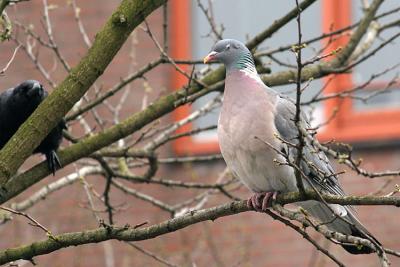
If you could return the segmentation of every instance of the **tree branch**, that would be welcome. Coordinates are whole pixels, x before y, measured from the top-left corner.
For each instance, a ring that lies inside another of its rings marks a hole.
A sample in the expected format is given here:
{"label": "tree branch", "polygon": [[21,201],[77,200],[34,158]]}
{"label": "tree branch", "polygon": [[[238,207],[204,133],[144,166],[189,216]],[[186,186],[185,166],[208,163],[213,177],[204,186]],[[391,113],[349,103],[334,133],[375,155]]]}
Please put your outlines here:
{"label": "tree branch", "polygon": [[[20,259],[30,260],[35,256],[47,254],[57,250],[71,246],[76,246],[91,243],[96,243],[112,239],[127,241],[135,241],[151,239],[161,235],[167,234],[197,223],[209,220],[213,221],[219,218],[244,212],[249,210],[245,201],[235,201],[233,202],[210,208],[196,211],[192,211],[176,218],[165,221],[161,223],[144,228],[139,229],[129,226],[121,227],[107,226],[92,230],[55,235],[48,239],[36,242],[26,245],[0,251],[0,264],[4,264],[8,262]],[[326,195],[322,196],[328,203],[332,203],[344,205],[391,205],[400,206],[400,198],[396,197],[385,197],[365,196],[361,197],[351,196],[345,197]],[[304,200],[297,191],[278,195],[275,202],[282,205]],[[319,196],[314,192],[310,191],[306,191],[307,199],[319,199]]]}
{"label": "tree branch", "polygon": [[[203,95],[216,90],[222,90],[223,86],[223,82],[218,82],[223,79],[224,68],[219,68],[202,79],[202,83],[209,85],[214,84],[206,88],[202,88],[201,85],[195,84],[188,88],[184,88],[162,97],[155,101],[145,109],[132,115],[124,121],[98,134],[85,138],[80,142],[60,151],[59,156],[63,166],[89,155],[101,148],[111,144],[122,138],[131,134],[139,130],[146,125],[170,112],[179,106],[194,100]],[[35,166],[26,172],[10,180],[4,187],[3,194],[0,194],[0,204],[18,194],[42,179],[50,173],[44,162]],[[378,6],[383,0],[375,0],[355,31],[350,43],[341,52],[346,51],[348,58],[359,42],[366,31],[376,12]],[[312,78],[319,78],[335,72],[335,68],[339,68],[342,61],[338,61],[336,58],[328,62],[323,62],[303,68],[301,75],[302,81]],[[270,75],[264,75],[262,78],[265,83],[271,86],[291,83],[296,80],[297,72],[290,69],[289,71],[283,71]],[[261,42],[257,37],[248,43],[250,48],[255,46]],[[2,160],[6,152],[4,148],[0,153],[0,163],[7,167]],[[5,177],[0,172],[0,180]],[[26,127],[21,126],[18,132],[23,128],[27,131]],[[46,115],[53,112],[46,111]],[[25,141],[30,139],[25,136]],[[20,138],[12,138],[15,140]],[[277,30],[280,28],[273,28]]]}
{"label": "tree branch", "polygon": [[99,76],[102,74],[108,65],[122,46],[132,31],[137,26],[154,10],[166,2],[166,0],[147,0],[143,1],[135,0],[123,0],[119,6],[109,19],[101,30],[97,33],[95,41],[87,54],[48,98],[41,104],[4,147],[0,152],[0,185],[4,185],[11,177],[25,160],[62,118],[85,93]]}
{"label": "tree branch", "polygon": [[26,1],[30,1],[28,0],[0,0],[0,15],[1,15],[7,6],[13,3],[16,3]]}

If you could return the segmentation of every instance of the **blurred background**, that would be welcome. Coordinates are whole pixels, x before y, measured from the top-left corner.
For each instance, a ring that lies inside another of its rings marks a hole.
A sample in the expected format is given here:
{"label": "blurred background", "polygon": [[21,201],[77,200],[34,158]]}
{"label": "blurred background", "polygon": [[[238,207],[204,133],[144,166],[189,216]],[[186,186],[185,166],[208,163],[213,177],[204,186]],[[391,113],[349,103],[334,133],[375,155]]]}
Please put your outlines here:
{"label": "blurred background", "polygon": [[[214,64],[207,66],[199,64],[219,37],[236,39],[246,42],[268,27],[295,7],[295,1],[232,0],[172,0],[149,16],[146,23],[136,29],[103,74],[82,100],[82,107],[99,99],[151,62],[157,62],[155,66],[136,77],[90,111],[68,121],[69,133],[77,139],[102,131],[143,109],[159,97],[187,85],[188,79],[167,61],[159,61],[161,48],[178,63],[179,68],[199,79],[219,66]],[[214,206],[231,201],[232,197],[246,199],[251,193],[232,179],[219,153],[215,127],[218,117],[220,92],[213,92],[175,111],[113,146],[151,147],[152,140],[157,142],[158,169],[155,175],[156,179],[174,181],[183,185],[131,182],[117,179],[119,185],[111,186],[109,198],[113,208],[113,223],[117,225],[151,225],[191,210]],[[182,230],[145,241],[131,243],[112,241],[67,248],[34,259],[39,266],[220,266],[336,266],[297,233],[266,215],[253,212],[246,212],[241,214],[196,224]],[[362,159],[362,168],[372,172],[398,170],[400,166],[400,95],[398,79],[400,58],[398,40],[394,40],[356,66],[352,71],[311,81],[304,91],[302,99],[315,127],[319,128],[318,138],[322,142],[335,141],[349,143],[353,148],[352,153],[353,159]],[[5,66],[17,48],[15,58],[0,80],[1,92],[27,79],[38,79],[50,93],[60,83],[85,54],[98,32],[120,2],[116,0],[47,0],[22,2],[7,8],[7,13],[13,22],[12,39],[1,43],[0,67]],[[106,179],[94,171],[76,177],[72,175],[85,167],[96,166],[96,160],[89,158],[79,160],[41,181],[8,202],[5,206],[20,207],[56,234],[99,227],[99,218],[107,221],[108,216],[102,195],[106,186]],[[354,26],[333,37],[318,39],[321,35],[356,24],[364,14],[365,1],[351,0],[318,0],[302,14],[303,41],[318,38],[304,49],[303,59],[308,60],[345,44]],[[264,42],[254,52],[263,74],[268,75],[296,68],[296,59],[290,48],[297,40],[297,23],[293,20]],[[400,250],[397,208],[390,206],[359,206],[358,210],[360,219],[382,244],[391,249]],[[346,171],[339,178],[347,194],[362,195],[383,195],[396,192],[399,176],[388,176],[371,179],[359,174],[334,160],[337,172]],[[25,218],[13,215],[0,226],[0,250],[47,238],[42,230],[28,225]],[[390,38],[399,32],[399,1],[386,0],[380,8],[377,15],[393,11],[378,20],[377,33],[364,55],[378,48]],[[376,255],[354,256],[310,230],[313,237],[348,266],[379,266]],[[148,163],[144,158],[127,160],[131,174],[142,176],[146,174]],[[37,192],[54,184],[60,178],[66,183],[28,205],[26,201]],[[295,83],[289,81],[284,85],[273,88],[291,96],[295,96]],[[24,172],[44,159],[36,155],[29,158],[19,171]],[[229,193],[225,194],[216,187],[185,186],[185,183],[214,185],[222,182]],[[390,257],[393,266],[400,266],[400,259]],[[21,261],[17,266],[30,266],[31,262]],[[167,131],[169,136],[164,140],[159,135]],[[322,97],[347,92],[339,97]],[[68,147],[72,142],[65,140],[62,147]],[[191,115],[196,118],[178,124]],[[154,257],[166,258],[167,264]],[[68,183],[64,177],[75,177]],[[119,164],[116,158],[112,166]],[[205,114],[196,114],[203,109]]]}

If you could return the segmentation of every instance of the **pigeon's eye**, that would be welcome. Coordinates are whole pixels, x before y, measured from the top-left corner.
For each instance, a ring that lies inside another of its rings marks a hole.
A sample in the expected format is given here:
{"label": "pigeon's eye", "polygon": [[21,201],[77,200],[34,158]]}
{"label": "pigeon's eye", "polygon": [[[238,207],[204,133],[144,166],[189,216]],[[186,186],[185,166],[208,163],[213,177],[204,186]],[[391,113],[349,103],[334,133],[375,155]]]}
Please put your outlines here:
{"label": "pigeon's eye", "polygon": [[227,44],[225,50],[229,50],[231,46],[229,43],[228,46]]}

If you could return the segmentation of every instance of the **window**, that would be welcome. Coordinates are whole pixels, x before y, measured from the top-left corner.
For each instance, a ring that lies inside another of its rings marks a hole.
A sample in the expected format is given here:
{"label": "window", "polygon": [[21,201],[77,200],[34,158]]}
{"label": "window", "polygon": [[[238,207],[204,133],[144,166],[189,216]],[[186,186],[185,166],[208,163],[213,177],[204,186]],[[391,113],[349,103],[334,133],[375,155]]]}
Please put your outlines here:
{"label": "window", "polygon": [[[333,139],[349,142],[360,142],[374,140],[392,139],[400,137],[400,115],[400,92],[394,88],[390,93],[381,94],[365,103],[357,100],[336,98],[316,104],[312,110],[315,125],[330,118],[336,108],[340,107],[339,111],[329,124],[320,131],[319,137],[322,141]],[[285,14],[294,7],[292,1],[275,1],[272,9],[269,1],[259,0],[253,0],[250,6],[248,0],[217,0],[212,2],[217,25],[225,25],[224,37],[238,39],[244,42],[267,27],[277,18]],[[213,39],[204,37],[209,31],[208,21],[197,6],[197,1],[180,1],[174,0],[170,2],[171,14],[171,54],[173,58],[182,59],[194,58],[199,60],[208,53],[213,44]],[[318,36],[323,32],[327,32],[347,26],[362,15],[358,7],[361,1],[333,1],[326,0],[316,2],[304,12],[302,18],[303,40]],[[215,132],[213,133],[179,139],[174,145],[176,152],[180,154],[214,153],[219,151]],[[336,75],[334,79],[325,89],[326,93],[336,93],[353,87],[369,78],[365,73],[377,73],[376,66],[381,63],[376,62],[372,68],[357,67],[353,74],[346,74]],[[294,19],[260,46],[258,50],[267,50],[288,44],[295,43],[297,38],[297,26]],[[179,133],[185,132],[197,127],[203,127],[216,124],[219,111],[215,111],[213,114],[179,129]],[[310,99],[324,84],[329,78],[313,81],[303,94],[303,100]],[[383,80],[369,84],[368,89],[357,92],[358,96],[362,97],[375,90],[379,90],[387,83]],[[186,78],[178,73],[173,73],[172,78],[172,88],[180,88],[187,83]],[[307,59],[313,56],[316,50],[320,49],[324,43],[318,42],[304,49],[303,58]],[[174,119],[179,120],[190,114],[192,107],[186,105],[174,112]],[[295,59],[291,51],[277,55],[277,59],[282,62],[295,65]],[[295,85],[288,85],[273,88],[279,91],[294,96]],[[284,68],[267,57],[264,63],[275,72]],[[346,43],[348,37],[344,36],[329,44],[332,50]],[[206,102],[213,96],[207,96],[192,104],[197,108]],[[395,0],[390,0],[381,10],[395,6]],[[180,66],[190,72],[188,66]],[[208,1],[202,1],[203,5],[207,6]],[[229,13],[225,8],[229,4]],[[381,79],[387,79],[387,76],[382,76]],[[379,61],[379,56],[373,59]],[[388,59],[392,58],[389,53]]]}
{"label": "window", "polygon": [[[395,83],[390,86],[389,90],[381,94],[378,92],[386,87],[395,74],[393,72],[389,72],[370,83],[365,89],[358,91],[355,95],[359,97],[367,97],[371,95],[377,95],[365,101],[347,98],[345,99],[333,99],[326,102],[325,111],[325,116],[330,116],[335,108],[341,106],[338,114],[319,136],[323,140],[328,140],[333,138],[340,141],[357,143],[375,141],[386,141],[400,138],[400,97],[399,84]],[[400,49],[400,45],[393,43],[390,48],[379,52],[376,56],[370,58],[367,63],[356,67],[351,74],[336,75],[334,83],[330,83],[326,90],[327,93],[335,93],[350,89],[364,83],[370,78],[372,74],[380,72],[398,63],[398,57],[393,57],[393,51]],[[360,1],[324,1],[324,5],[323,10],[325,18],[323,22],[324,33],[330,31],[332,26],[336,29],[342,28],[358,20],[362,15],[362,10],[360,6]],[[383,3],[378,12],[380,14],[384,12],[398,7],[398,1],[390,0]],[[332,49],[342,45],[347,42],[347,37],[336,40],[332,45]],[[379,37],[388,40],[394,33],[394,29],[385,31]],[[383,18],[381,23],[385,23],[393,19],[393,17]],[[380,44],[375,43],[372,49]]]}
{"label": "window", "polygon": [[[190,13],[191,5],[190,1],[171,1],[169,3],[171,12],[170,21],[170,53],[173,58],[184,59],[188,59],[192,57],[192,49],[190,40],[191,32],[191,11]],[[216,140],[210,141],[196,141],[191,137],[183,137],[173,143],[174,149],[178,154],[204,154],[215,153],[219,151],[219,147]],[[188,84],[187,78],[178,72],[174,72],[171,76],[171,84],[172,88],[180,88]],[[173,116],[176,121],[184,118],[191,113],[191,106],[185,105],[180,107],[173,112]],[[183,133],[192,130],[194,124],[190,123],[180,127],[177,131],[177,133]],[[179,65],[185,71],[190,72],[188,65]]]}

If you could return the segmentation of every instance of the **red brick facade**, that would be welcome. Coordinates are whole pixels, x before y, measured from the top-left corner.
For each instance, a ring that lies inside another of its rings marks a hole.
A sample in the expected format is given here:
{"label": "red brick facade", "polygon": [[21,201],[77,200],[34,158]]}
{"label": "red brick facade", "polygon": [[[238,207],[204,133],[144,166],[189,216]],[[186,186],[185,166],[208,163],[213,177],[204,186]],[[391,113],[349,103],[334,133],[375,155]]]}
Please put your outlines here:
{"label": "red brick facade", "polygon": [[[266,215],[253,212],[247,212],[241,214],[195,225],[178,232],[165,235],[155,239],[135,243],[181,266],[277,266],[281,267],[304,266],[335,266],[329,259],[316,252],[313,246],[295,232]],[[51,254],[35,258],[35,262],[40,266],[118,266],[122,267],[135,266],[163,266],[157,262],[122,242],[116,241],[107,242],[63,249]],[[88,201],[81,183],[76,183],[55,193],[29,210],[29,214],[48,227],[54,234],[94,228],[98,226],[90,211],[79,206]],[[71,66],[75,65],[86,50],[73,17],[72,9],[66,5],[66,1],[49,1],[59,6],[51,12],[56,40]],[[384,245],[392,249],[400,250],[398,211],[395,207],[368,206],[359,208],[359,218],[367,227]],[[121,225],[128,224],[133,225],[146,222],[150,225],[168,219],[168,214],[144,202],[113,190],[111,202],[117,205],[122,203],[127,209],[116,214],[116,224]],[[47,238],[41,230],[29,226],[25,218],[17,217],[12,221],[0,226],[0,250]],[[159,171],[160,176],[198,182],[213,181],[225,165],[221,162],[193,165],[183,165],[163,166]],[[119,2],[115,0],[101,1],[87,0],[77,2],[82,9],[81,16],[91,40]],[[396,145],[386,148],[360,150],[359,156],[363,158],[367,169],[372,170],[398,169],[400,165],[400,151]],[[0,90],[10,87],[23,80],[32,78],[44,81],[24,52],[20,49],[15,60],[4,76],[0,77]],[[126,44],[97,83],[107,89],[127,74],[131,39]],[[369,180],[348,172],[340,178],[346,192],[360,195],[375,191],[385,180],[378,178]],[[37,31],[44,34],[40,23],[42,8],[40,1],[21,2],[16,8],[9,8],[9,14],[13,18],[17,15],[22,22],[34,24]],[[144,191],[168,203],[178,203],[199,191],[188,191],[154,185],[133,185],[136,189]],[[348,266],[379,266],[376,255],[353,256],[347,253],[339,246],[325,242],[320,237],[316,238]],[[137,44],[135,48],[135,54],[137,61],[135,68],[139,68],[159,55],[150,40],[142,30],[137,30]],[[169,89],[169,68],[161,67],[146,76],[155,90],[151,95],[153,99]],[[127,116],[140,109],[143,92],[142,80],[132,85],[132,94],[124,111]],[[55,179],[51,176],[11,201],[20,201],[45,184],[68,173],[74,168],[70,166],[64,171],[59,171]],[[156,36],[161,37],[162,11],[158,10],[148,19]],[[16,44],[10,42],[1,43],[0,67],[7,62]],[[51,70],[53,60],[48,51],[41,49],[40,56],[46,68]],[[88,180],[99,193],[104,190],[104,180],[91,176]],[[212,206],[230,201],[221,196],[212,196],[207,206]],[[59,65],[53,76],[56,82],[62,81],[66,74]],[[30,158],[25,166],[39,161],[39,155]],[[392,266],[400,266],[400,260],[391,257]],[[245,198],[251,194],[243,187],[240,194]],[[394,189],[397,177],[387,189]],[[110,115],[102,111],[105,117]],[[170,155],[173,151],[164,151]]]}

